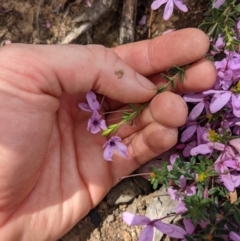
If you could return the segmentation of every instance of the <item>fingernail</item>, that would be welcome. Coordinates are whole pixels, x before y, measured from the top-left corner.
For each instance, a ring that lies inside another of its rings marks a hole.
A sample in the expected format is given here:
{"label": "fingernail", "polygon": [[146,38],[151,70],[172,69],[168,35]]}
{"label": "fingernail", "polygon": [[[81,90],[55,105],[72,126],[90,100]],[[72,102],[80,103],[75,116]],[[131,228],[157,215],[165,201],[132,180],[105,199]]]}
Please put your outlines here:
{"label": "fingernail", "polygon": [[139,82],[145,87],[152,90],[157,90],[157,88],[151,81],[139,74],[136,74],[136,77]]}

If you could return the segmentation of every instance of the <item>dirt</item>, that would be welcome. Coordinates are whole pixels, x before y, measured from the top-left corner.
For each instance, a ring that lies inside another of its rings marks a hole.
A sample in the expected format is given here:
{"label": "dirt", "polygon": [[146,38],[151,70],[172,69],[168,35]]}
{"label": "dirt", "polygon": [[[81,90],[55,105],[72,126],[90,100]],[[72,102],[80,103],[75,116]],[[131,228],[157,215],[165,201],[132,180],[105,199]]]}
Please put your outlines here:
{"label": "dirt", "polygon": [[[119,33],[122,18],[122,9],[123,5],[122,1],[112,0],[91,0],[92,7],[88,7],[85,0],[57,0],[53,1],[35,0],[0,0],[0,43],[3,44],[8,41],[19,43],[36,44],[59,44],[65,42],[67,37],[80,28],[83,28],[81,36],[75,37],[71,42],[77,44],[99,44],[109,47],[118,45]],[[147,209],[159,195],[158,191],[153,192],[148,183],[139,179],[130,179],[125,179],[123,186],[116,186],[97,207],[93,210],[68,233],[57,241],[94,241],[101,240],[108,241],[112,240],[121,241],[133,241],[138,240],[142,227],[129,227],[122,221],[121,216],[122,212],[127,210],[139,214],[145,214]],[[152,13],[150,7],[152,0],[138,0],[135,33],[135,41],[156,37],[169,29],[179,29],[189,27],[197,27],[201,22],[209,0],[203,0],[195,1],[187,0],[185,1],[189,9],[189,13],[184,13],[175,9],[174,14],[170,20],[166,22],[162,19],[163,12],[162,8]],[[108,2],[111,3],[108,10],[101,12],[98,5]],[[147,15],[147,25],[141,25],[138,24],[143,15]],[[125,188],[129,187],[128,192],[124,193]],[[119,199],[124,192],[123,199]]]}

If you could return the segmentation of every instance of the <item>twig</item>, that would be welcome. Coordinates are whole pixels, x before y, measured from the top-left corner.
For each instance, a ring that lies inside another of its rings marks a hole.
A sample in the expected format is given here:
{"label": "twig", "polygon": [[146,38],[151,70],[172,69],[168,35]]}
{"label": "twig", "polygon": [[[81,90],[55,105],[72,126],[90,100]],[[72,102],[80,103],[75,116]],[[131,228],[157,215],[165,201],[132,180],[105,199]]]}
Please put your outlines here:
{"label": "twig", "polygon": [[119,0],[107,0],[103,1],[101,0],[97,0],[99,1],[95,1],[93,5],[89,8],[80,16],[74,19],[73,22],[77,22],[75,23],[81,22],[80,26],[79,26],[75,28],[63,39],[61,43],[63,44],[67,44],[71,42],[87,31],[91,28],[93,27],[93,25],[97,23],[101,17],[110,11],[115,9],[118,6]]}
{"label": "twig", "polygon": [[120,26],[119,43],[120,45],[123,44],[130,42],[133,42],[135,38],[135,32],[136,20],[137,4],[137,0],[124,0],[123,5],[121,22]]}
{"label": "twig", "polygon": [[148,36],[149,40],[151,37],[151,33],[152,27],[151,29],[153,15],[153,11],[151,8],[150,16],[148,24]]}
{"label": "twig", "polygon": [[39,40],[40,38],[39,23],[39,18],[41,7],[42,6],[43,6],[45,0],[40,0],[39,3],[37,10],[36,17],[36,24],[37,36]]}

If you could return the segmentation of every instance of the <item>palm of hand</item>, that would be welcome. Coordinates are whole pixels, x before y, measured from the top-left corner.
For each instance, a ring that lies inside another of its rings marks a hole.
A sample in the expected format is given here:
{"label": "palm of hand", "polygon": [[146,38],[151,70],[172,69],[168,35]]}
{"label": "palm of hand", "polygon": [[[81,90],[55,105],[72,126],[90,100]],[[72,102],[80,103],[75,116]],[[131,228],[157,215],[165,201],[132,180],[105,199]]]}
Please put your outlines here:
{"label": "palm of hand", "polygon": [[[24,106],[19,106],[24,114],[26,111],[26,116],[21,115],[19,122],[23,119],[25,120],[24,126],[28,125],[26,141],[18,153],[19,159],[34,155],[35,159],[29,159],[29,163],[28,167],[18,171],[24,176],[24,181],[25,187],[19,190],[6,201],[18,205],[17,210],[13,205],[14,212],[10,219],[28,224],[28,229],[32,230],[36,222],[40,233],[44,234],[47,240],[57,236],[62,235],[71,227],[75,224],[75,220],[78,220],[86,215],[91,208],[97,205],[106,194],[109,189],[117,182],[117,178],[130,172],[136,168],[137,164],[128,162],[128,167],[122,163],[127,161],[119,156],[117,162],[110,163],[101,158],[103,155],[103,150],[102,146],[106,142],[106,138],[100,135],[92,135],[86,128],[90,113],[81,111],[78,107],[78,103],[85,100],[85,95],[72,95],[63,94],[60,100],[54,98],[49,100],[48,95],[33,101],[39,102],[34,118],[34,122],[28,117],[28,110],[31,109],[31,99],[27,100]],[[33,135],[36,141],[43,144],[41,147],[33,150],[28,150],[33,140]],[[31,175],[26,175],[27,170],[31,170]],[[18,184],[12,180],[13,186],[18,186]],[[14,157],[10,162],[15,163]],[[8,112],[6,116],[11,116]],[[30,151],[30,155],[25,153]],[[25,195],[29,190],[29,195]],[[12,169],[10,165],[8,169]],[[58,109],[56,113],[56,106]]]}

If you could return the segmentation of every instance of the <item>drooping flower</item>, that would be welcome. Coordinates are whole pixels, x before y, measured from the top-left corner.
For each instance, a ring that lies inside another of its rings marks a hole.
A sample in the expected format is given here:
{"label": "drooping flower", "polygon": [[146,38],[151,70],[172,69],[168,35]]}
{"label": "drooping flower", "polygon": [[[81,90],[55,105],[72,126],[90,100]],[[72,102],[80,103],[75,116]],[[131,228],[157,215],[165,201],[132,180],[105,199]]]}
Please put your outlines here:
{"label": "drooping flower", "polygon": [[157,219],[153,220],[151,220],[147,217],[142,215],[135,215],[129,212],[125,212],[122,214],[122,218],[129,226],[136,225],[146,225],[145,229],[142,232],[140,236],[139,241],[152,241],[153,237],[153,229],[155,228],[159,230],[161,232],[173,238],[176,238],[183,239],[184,237],[187,233],[184,229],[176,225],[172,224],[163,223],[162,221]]}
{"label": "drooping flower", "polygon": [[85,111],[91,112],[96,111],[98,111],[100,109],[100,105],[98,101],[95,93],[91,91],[86,94],[86,97],[88,104],[87,104],[84,102],[79,103],[78,106],[81,109]]}
{"label": "drooping flower", "polygon": [[107,128],[105,120],[101,119],[101,115],[96,111],[94,111],[92,117],[89,119],[87,129],[91,131],[91,133],[95,134],[101,131],[102,130],[106,130]]}
{"label": "drooping flower", "polygon": [[155,0],[151,5],[152,10],[156,10],[162,5],[166,3],[166,5],[164,11],[163,19],[165,20],[169,20],[173,12],[174,7],[174,3],[181,11],[185,12],[189,11],[188,10],[187,6],[183,3],[183,0]]}
{"label": "drooping flower", "polygon": [[103,148],[105,148],[103,155],[104,159],[108,161],[112,161],[112,156],[115,150],[122,156],[126,158],[128,158],[127,150],[127,146],[121,142],[121,138],[117,136],[112,136],[103,146]]}

